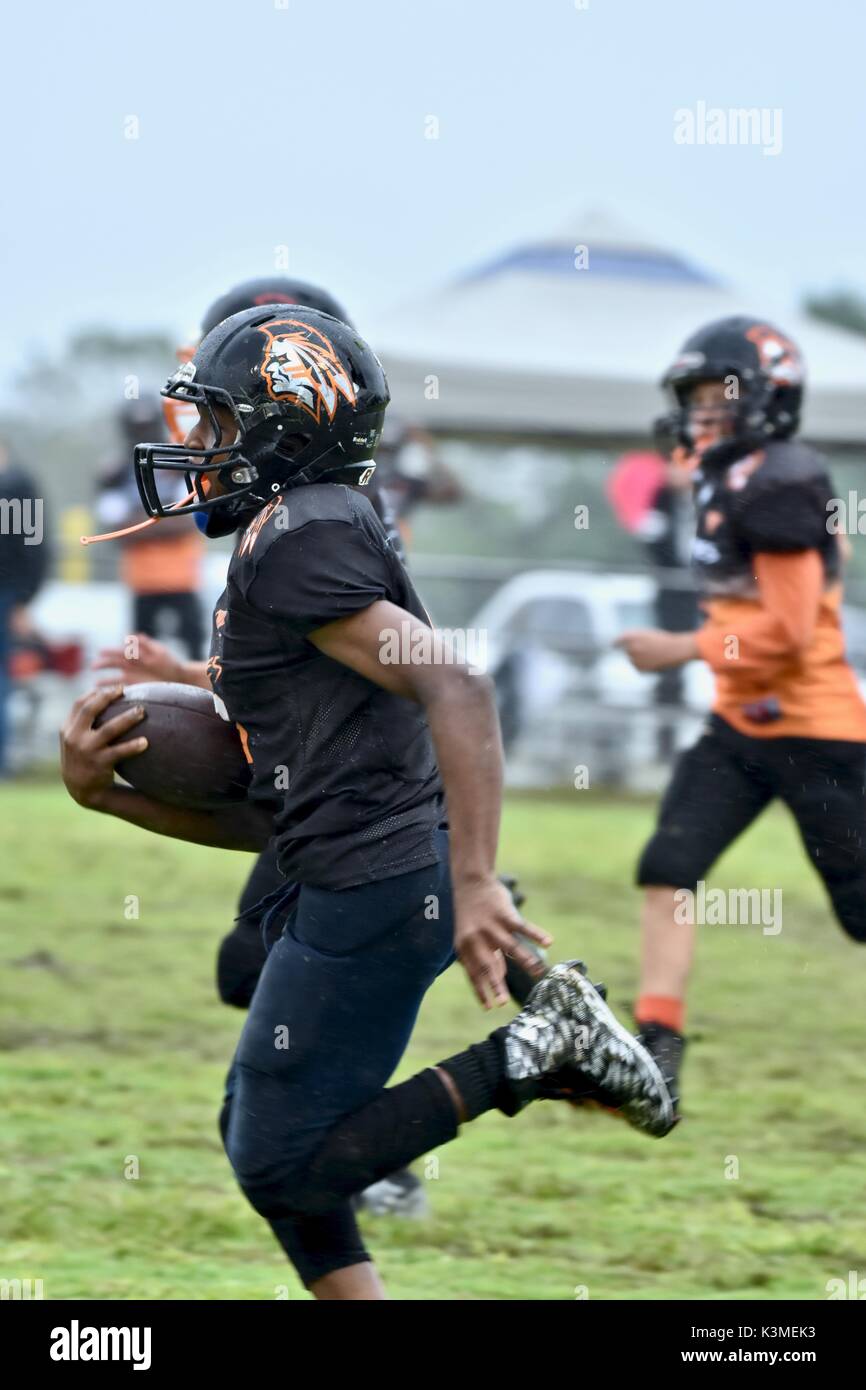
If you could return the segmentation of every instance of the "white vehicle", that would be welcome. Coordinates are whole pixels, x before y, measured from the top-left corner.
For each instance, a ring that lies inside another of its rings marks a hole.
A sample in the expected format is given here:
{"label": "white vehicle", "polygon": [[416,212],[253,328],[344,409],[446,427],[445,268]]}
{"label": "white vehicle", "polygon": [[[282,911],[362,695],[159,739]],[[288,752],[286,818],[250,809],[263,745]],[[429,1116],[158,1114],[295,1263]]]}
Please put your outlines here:
{"label": "white vehicle", "polygon": [[711,700],[712,676],[702,662],[684,668],[685,706],[671,713],[654,703],[657,676],[640,674],[613,644],[626,629],[656,627],[654,580],[643,575],[555,570],[530,571],[506,582],[477,613],[471,626],[483,634],[487,655],[486,668],[496,681],[512,782],[534,785],[572,783],[577,767],[586,766],[590,777],[599,782],[640,783],[639,769],[657,764],[660,721],[674,724],[676,746],[682,747],[695,736]]}

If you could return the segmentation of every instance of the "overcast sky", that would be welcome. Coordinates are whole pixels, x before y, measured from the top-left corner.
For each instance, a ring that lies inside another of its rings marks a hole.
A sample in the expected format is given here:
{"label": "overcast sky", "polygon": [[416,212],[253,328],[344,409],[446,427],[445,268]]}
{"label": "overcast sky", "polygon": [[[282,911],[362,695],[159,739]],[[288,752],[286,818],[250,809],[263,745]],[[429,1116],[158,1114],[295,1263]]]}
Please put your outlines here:
{"label": "overcast sky", "polygon": [[[723,0],[390,0],[42,0],[6,9],[2,101],[4,322],[0,383],[31,344],[55,342],[73,326],[98,322],[189,331],[208,301],[236,280],[273,270],[278,247],[288,247],[289,271],[331,287],[362,325],[511,245],[578,222],[581,209],[599,208],[754,291],[755,308],[794,302],[804,288],[850,283],[866,291],[866,223],[863,95],[866,6],[853,0]],[[781,150],[675,142],[675,112],[706,108],[757,107],[781,114]],[[439,139],[428,139],[430,116],[439,121]]]}

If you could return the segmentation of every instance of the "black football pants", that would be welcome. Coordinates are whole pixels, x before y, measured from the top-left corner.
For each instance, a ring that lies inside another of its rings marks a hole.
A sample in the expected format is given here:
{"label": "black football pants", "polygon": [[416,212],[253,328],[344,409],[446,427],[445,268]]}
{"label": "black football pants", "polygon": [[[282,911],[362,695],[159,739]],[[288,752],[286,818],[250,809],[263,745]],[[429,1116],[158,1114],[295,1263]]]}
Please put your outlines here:
{"label": "black football pants", "polygon": [[221,1126],[226,1150],[240,1186],[255,1209],[267,1219],[306,1285],[332,1271],[368,1259],[351,1209],[350,1195],[456,1135],[456,1111],[443,1085],[433,1072],[424,1072],[401,1085],[384,1090],[404,1052],[426,990],[453,959],[453,921],[446,832],[439,831],[442,862],[404,875],[340,891],[288,884],[282,931],[265,962],[228,1077]]}
{"label": "black football pants", "polygon": [[642,853],[636,877],[640,886],[662,885],[693,890],[717,859],[773,799],[780,798],[794,815],[808,857],[824,882],[839,924],[852,939],[866,943],[866,743],[799,738],[761,738],[745,736],[714,714],[708,732],[680,757],[662,801],[656,829]]}
{"label": "black football pants", "polygon": [[250,910],[280,887],[287,887],[287,881],[278,868],[275,842],[273,840],[256,860],[242,892],[238,905],[238,917],[232,930],[221,940],[217,960],[217,989],[222,1002],[243,1009],[248,1008],[267,956],[260,923]]}

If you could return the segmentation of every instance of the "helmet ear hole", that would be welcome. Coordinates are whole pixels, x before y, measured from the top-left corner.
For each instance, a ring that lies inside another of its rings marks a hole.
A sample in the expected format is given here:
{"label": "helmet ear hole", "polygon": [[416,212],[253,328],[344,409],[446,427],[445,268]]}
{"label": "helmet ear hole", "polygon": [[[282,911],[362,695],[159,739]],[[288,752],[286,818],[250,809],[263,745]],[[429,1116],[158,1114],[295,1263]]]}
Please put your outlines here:
{"label": "helmet ear hole", "polygon": [[288,433],[283,431],[279,437],[275,452],[279,457],[287,459],[294,459],[309,446],[312,436],[307,433]]}

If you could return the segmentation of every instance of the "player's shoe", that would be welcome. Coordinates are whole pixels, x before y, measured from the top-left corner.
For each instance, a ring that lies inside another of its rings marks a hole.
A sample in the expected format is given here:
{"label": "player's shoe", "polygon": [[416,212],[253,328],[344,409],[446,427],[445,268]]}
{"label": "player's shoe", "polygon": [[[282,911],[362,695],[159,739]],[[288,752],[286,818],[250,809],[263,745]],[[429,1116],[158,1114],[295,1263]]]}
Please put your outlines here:
{"label": "player's shoe", "polygon": [[686,1040],[683,1034],[660,1023],[650,1022],[642,1025],[638,1036],[641,1043],[654,1059],[664,1078],[677,1112],[680,1098],[680,1085],[679,1074],[686,1044]]}
{"label": "player's shoe", "polygon": [[632,1126],[657,1137],[667,1134],[676,1120],[672,1099],[657,1064],[637,1039],[620,1024],[594,986],[585,977],[578,962],[566,962],[553,966],[534,988],[524,1008],[503,1031],[506,1083],[515,1111],[534,1098],[561,1098],[563,1068],[575,1069],[589,1090],[603,1095],[608,1105],[618,1110]]}
{"label": "player's shoe", "polygon": [[356,1196],[354,1202],[355,1208],[378,1216],[391,1215],[406,1218],[418,1218],[426,1216],[430,1209],[425,1189],[419,1178],[409,1168],[403,1168],[369,1186]]}

